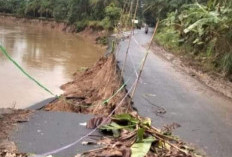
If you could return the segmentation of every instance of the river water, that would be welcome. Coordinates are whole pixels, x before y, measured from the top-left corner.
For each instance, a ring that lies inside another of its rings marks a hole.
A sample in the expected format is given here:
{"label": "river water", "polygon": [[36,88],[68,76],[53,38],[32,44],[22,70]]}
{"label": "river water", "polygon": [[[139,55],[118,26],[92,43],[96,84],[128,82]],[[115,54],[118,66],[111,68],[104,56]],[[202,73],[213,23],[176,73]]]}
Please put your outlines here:
{"label": "river water", "polygon": [[[0,42],[7,50],[14,60],[15,60],[33,77],[38,80],[50,90],[56,94],[61,94],[62,92],[59,87],[72,79],[72,74],[84,67],[88,67],[94,64],[100,57],[103,53],[103,49],[101,49],[85,39],[76,35],[50,30],[39,28],[35,28],[31,26],[18,26],[0,23]],[[0,52],[0,108],[14,107],[17,108],[25,108],[45,99],[52,97],[52,96],[30,80],[4,56]]]}

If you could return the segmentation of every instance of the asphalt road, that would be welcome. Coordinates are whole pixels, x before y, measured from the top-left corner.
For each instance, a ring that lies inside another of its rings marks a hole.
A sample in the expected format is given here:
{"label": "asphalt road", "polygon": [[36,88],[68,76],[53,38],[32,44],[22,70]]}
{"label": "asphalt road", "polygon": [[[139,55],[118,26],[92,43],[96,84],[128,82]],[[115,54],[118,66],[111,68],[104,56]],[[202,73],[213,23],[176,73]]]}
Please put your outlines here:
{"label": "asphalt road", "polygon": [[[17,129],[12,133],[11,137],[11,141],[15,142],[20,152],[28,152],[34,154],[41,154],[53,151],[60,148],[68,145],[79,139],[91,131],[90,129],[86,129],[86,127],[81,125],[81,124],[89,121],[93,116],[89,115],[80,114],[64,112],[53,112],[37,111],[32,116],[28,122],[20,124]],[[95,145],[82,145],[82,141],[91,141],[90,138],[86,138],[79,143],[72,147],[64,150],[52,156],[57,157],[73,157],[79,153],[82,153],[89,150],[95,149],[99,146]],[[99,131],[92,134],[95,135],[100,135]]]}
{"label": "asphalt road", "polygon": [[[151,52],[150,52],[143,72],[142,77],[135,95],[133,99],[135,108],[136,108],[141,116],[149,117],[153,120],[153,125],[160,128],[165,125],[176,123],[180,124],[182,126],[175,130],[174,134],[180,137],[187,142],[192,144],[205,152],[208,156],[215,157],[231,157],[232,151],[232,138],[231,134],[232,130],[232,102],[223,96],[216,93],[195,79],[175,67],[172,64]],[[136,77],[135,68],[137,70],[145,53],[145,48],[151,38],[152,32],[146,35],[143,30],[136,30],[135,33],[134,38],[131,43],[129,54],[124,74],[124,79],[126,80],[130,78],[127,89],[131,86]],[[117,59],[121,69],[129,39],[120,42],[120,48],[117,54]]]}

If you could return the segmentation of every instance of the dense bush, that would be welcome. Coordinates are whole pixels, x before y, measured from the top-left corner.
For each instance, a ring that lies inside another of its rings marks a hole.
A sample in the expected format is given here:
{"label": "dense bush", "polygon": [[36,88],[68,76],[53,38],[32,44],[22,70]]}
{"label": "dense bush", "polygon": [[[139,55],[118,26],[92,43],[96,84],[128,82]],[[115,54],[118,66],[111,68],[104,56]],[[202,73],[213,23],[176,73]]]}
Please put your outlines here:
{"label": "dense bush", "polygon": [[[177,50],[189,55],[192,56],[192,59],[196,58],[203,63],[202,65],[206,66],[207,70],[215,70],[226,75],[232,75],[232,17],[232,2],[224,0],[200,0],[199,2],[188,0],[179,0],[178,3],[173,3],[177,1],[177,0],[148,0],[147,4],[150,4],[146,11],[151,13],[155,17],[161,19],[161,24],[158,32],[156,36],[156,40],[162,45],[173,50]],[[156,21],[153,19],[153,24]],[[149,16],[147,20],[150,20]]]}

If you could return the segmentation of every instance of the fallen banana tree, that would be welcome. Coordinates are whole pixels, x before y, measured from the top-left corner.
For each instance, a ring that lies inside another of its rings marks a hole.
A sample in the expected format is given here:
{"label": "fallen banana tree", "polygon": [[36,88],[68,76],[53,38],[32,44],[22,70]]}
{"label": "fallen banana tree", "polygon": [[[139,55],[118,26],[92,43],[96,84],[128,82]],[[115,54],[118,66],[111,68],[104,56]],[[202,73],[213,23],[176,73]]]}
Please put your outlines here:
{"label": "fallen banana tree", "polygon": [[[156,157],[203,157],[193,149],[189,147],[184,143],[177,138],[171,135],[169,132],[163,131],[151,126],[151,118],[143,118],[134,113],[129,114],[125,114],[120,114],[112,116],[111,119],[107,119],[104,117],[98,117],[91,119],[88,123],[86,127],[92,129],[98,127],[99,131],[101,131],[104,135],[97,143],[104,146],[102,148],[96,149],[76,156],[91,157],[111,157],[115,156],[120,157]],[[88,142],[84,143],[88,145]],[[103,124],[99,126],[102,122]]]}

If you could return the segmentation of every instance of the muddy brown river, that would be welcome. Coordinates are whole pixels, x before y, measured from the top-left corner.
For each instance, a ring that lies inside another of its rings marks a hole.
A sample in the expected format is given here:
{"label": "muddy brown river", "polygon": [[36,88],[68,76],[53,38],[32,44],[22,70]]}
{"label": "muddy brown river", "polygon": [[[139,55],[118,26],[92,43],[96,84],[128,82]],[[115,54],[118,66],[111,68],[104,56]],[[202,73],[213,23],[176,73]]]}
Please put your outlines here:
{"label": "muddy brown river", "polygon": [[[50,90],[56,94],[61,94],[62,92],[59,87],[72,79],[72,74],[77,71],[83,69],[83,67],[88,67],[94,64],[100,57],[103,53],[103,50],[93,44],[82,37],[72,34],[70,34],[53,30],[48,30],[44,28],[35,28],[31,26],[19,26],[0,23],[0,42],[7,50],[14,60],[15,60],[32,76],[38,80]],[[30,80],[4,56],[0,52],[0,108],[14,107],[17,108],[25,108],[45,99],[52,97],[52,96]]]}

